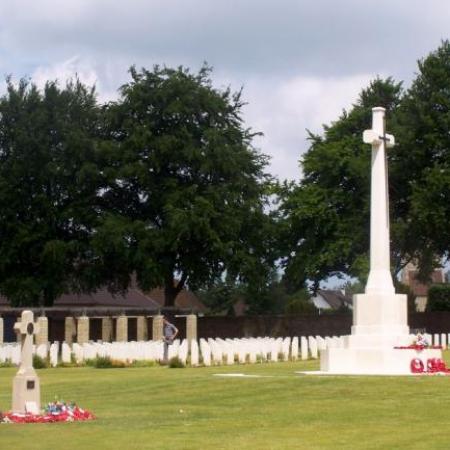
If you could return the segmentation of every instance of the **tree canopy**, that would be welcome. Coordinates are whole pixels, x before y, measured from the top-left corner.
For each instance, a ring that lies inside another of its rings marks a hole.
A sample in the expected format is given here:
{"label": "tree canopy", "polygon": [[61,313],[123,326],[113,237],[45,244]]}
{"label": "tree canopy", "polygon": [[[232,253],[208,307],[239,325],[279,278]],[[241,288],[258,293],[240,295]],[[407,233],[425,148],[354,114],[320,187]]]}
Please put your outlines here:
{"label": "tree canopy", "polygon": [[35,85],[22,81],[16,86],[8,80],[7,92],[0,100],[0,227],[0,292],[9,298],[13,305],[51,305],[55,297],[69,289],[79,289],[86,261],[90,258],[90,245],[91,231],[97,222],[96,196],[99,184],[99,172],[96,166],[98,111],[94,90],[84,86],[78,81],[68,83],[63,89],[54,82],[48,82],[41,93]]}
{"label": "tree canopy", "polygon": [[391,262],[394,275],[410,260],[419,261],[422,275],[426,277],[442,257],[448,259],[450,244],[448,223],[449,211],[450,99],[450,44],[445,40],[440,48],[419,62],[419,72],[410,89],[403,93],[402,85],[389,78],[374,80],[360,95],[357,101],[349,111],[344,111],[337,121],[325,126],[323,135],[310,134],[311,146],[302,159],[304,178],[296,185],[284,185],[281,190],[282,202],[280,210],[283,218],[283,246],[285,257],[283,261],[287,279],[301,287],[309,279],[316,290],[321,281],[331,276],[343,274],[354,276],[364,281],[368,271],[370,186],[370,147],[362,143],[362,132],[371,127],[371,108],[382,105],[387,111],[387,129],[396,136],[397,145],[388,151],[391,230]]}
{"label": "tree canopy", "polygon": [[271,222],[264,210],[267,199],[269,178],[264,172],[268,159],[251,146],[254,133],[244,127],[241,115],[242,102],[241,92],[233,93],[228,89],[221,91],[212,87],[209,68],[205,66],[196,75],[183,68],[174,69],[154,67],[152,71],[131,69],[132,81],[122,87],[120,100],[108,108],[108,137],[111,141],[108,169],[108,186],[103,195],[107,208],[109,226],[105,243],[115,246],[119,240],[122,244],[122,253],[129,256],[139,284],[145,289],[160,286],[165,288],[166,306],[173,306],[176,296],[187,283],[194,288],[212,283],[226,272],[228,276],[245,280],[259,278],[271,268]]}

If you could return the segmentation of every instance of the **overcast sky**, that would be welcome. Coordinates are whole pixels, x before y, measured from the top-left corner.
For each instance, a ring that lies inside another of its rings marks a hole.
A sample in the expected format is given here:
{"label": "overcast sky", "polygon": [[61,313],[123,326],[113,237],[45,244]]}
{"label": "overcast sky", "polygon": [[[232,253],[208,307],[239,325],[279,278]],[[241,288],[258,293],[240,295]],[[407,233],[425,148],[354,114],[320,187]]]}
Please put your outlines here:
{"label": "overcast sky", "polygon": [[116,98],[118,87],[129,79],[127,71],[131,65],[150,68],[155,64],[174,66],[183,64],[197,71],[205,60],[214,67],[213,80],[217,87],[231,86],[235,91],[244,86],[244,99],[249,103],[244,112],[247,125],[265,134],[255,143],[261,150],[272,157],[270,171],[279,178],[299,179],[298,159],[307,148],[306,128],[319,133],[322,124],[336,119],[343,108],[347,108],[355,101],[360,90],[378,75],[404,81],[407,87],[417,69],[417,61],[439,46],[441,40],[450,37],[450,0],[226,0],[0,0],[0,72],[4,75],[12,74],[14,79],[30,77],[40,85],[48,79],[64,80],[76,73],[85,83],[96,84],[100,101]]}

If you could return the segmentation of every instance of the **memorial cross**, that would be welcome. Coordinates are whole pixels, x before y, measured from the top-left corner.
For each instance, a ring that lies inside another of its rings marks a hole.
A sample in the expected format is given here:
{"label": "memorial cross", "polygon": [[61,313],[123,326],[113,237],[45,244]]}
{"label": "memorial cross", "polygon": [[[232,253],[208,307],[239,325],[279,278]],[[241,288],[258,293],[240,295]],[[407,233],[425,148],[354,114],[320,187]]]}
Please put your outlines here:
{"label": "memorial cross", "polygon": [[14,330],[21,334],[21,362],[18,374],[19,373],[24,372],[28,370],[33,367],[32,362],[33,341],[34,335],[39,332],[39,327],[38,323],[35,323],[33,313],[30,311],[23,311],[21,317],[21,321],[14,324]]}
{"label": "memorial cross", "polygon": [[370,270],[365,293],[380,293],[391,294],[395,292],[390,271],[390,242],[389,219],[388,181],[387,162],[385,149],[395,146],[395,137],[385,132],[385,108],[376,107],[372,109],[372,129],[363,131],[363,142],[372,145],[371,188],[370,263]]}

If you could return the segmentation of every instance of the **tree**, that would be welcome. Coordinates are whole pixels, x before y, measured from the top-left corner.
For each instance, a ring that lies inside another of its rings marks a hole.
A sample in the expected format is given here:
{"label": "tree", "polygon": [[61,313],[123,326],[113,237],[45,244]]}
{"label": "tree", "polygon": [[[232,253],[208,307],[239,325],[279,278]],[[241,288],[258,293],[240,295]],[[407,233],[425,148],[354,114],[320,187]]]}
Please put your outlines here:
{"label": "tree", "polygon": [[[401,127],[401,144],[396,152],[396,159],[393,164],[399,189],[404,189],[401,197],[410,200],[402,203],[409,206],[411,219],[404,227],[409,229],[411,238],[417,246],[411,251],[411,255],[419,264],[421,279],[427,279],[435,266],[440,264],[442,258],[448,259],[450,246],[450,229],[449,225],[450,209],[450,48],[450,41],[444,41],[439,48],[420,61],[418,74],[402,101],[398,116]],[[401,204],[397,203],[395,208],[405,208]]]}
{"label": "tree", "polygon": [[[362,142],[362,131],[371,127],[371,107],[376,106],[384,106],[390,119],[397,108],[401,97],[401,85],[389,78],[386,80],[376,79],[360,95],[357,102],[349,112],[344,111],[337,121],[328,126],[324,125],[324,136],[310,134],[311,146],[302,159],[304,176],[299,184],[285,184],[280,189],[281,200],[280,211],[282,218],[281,243],[285,257],[283,261],[286,277],[297,288],[303,287],[308,279],[313,282],[313,290],[317,290],[320,281],[330,276],[344,273],[362,279],[367,276],[368,266],[370,207],[370,148]],[[389,130],[395,134],[395,122],[389,121]],[[392,249],[394,256],[400,250],[394,245]]]}
{"label": "tree", "polygon": [[99,232],[102,251],[108,253],[110,242],[114,253],[124,255],[124,260],[134,268],[139,285],[145,289],[164,285],[166,306],[173,306],[177,295],[187,283],[192,289],[214,283],[226,271],[229,278],[246,280],[263,278],[272,264],[271,247],[271,219],[264,211],[267,200],[269,177],[263,172],[268,160],[251,146],[254,133],[244,128],[241,116],[242,101],[241,92],[233,93],[228,89],[221,91],[213,88],[210,77],[211,70],[205,66],[196,75],[183,68],[173,69],[156,67],[151,71],[130,69],[132,81],[122,87],[120,100],[108,108],[108,136],[113,142],[107,153],[108,163],[108,186],[103,195],[108,215],[108,233]]}
{"label": "tree", "polygon": [[98,126],[98,111],[94,90],[86,87],[78,81],[68,83],[63,89],[55,82],[48,82],[41,93],[35,85],[23,80],[16,86],[8,79],[6,93],[0,100],[0,227],[0,292],[7,297],[13,305],[22,306],[51,305],[56,297],[66,290],[79,287],[83,284],[81,280],[91,254],[89,241],[98,217],[96,197],[100,180],[96,162],[96,138]]}

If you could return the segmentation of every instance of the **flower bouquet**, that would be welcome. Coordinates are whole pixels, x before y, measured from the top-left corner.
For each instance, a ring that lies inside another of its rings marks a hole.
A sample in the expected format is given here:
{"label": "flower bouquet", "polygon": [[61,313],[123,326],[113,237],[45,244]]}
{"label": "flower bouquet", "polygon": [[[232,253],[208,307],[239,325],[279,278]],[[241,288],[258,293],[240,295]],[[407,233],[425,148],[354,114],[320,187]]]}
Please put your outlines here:
{"label": "flower bouquet", "polygon": [[442,347],[440,346],[434,346],[428,341],[427,337],[419,333],[416,336],[412,342],[409,346],[403,346],[393,347],[396,349],[413,349],[419,351],[420,351],[424,349],[442,349]]}

